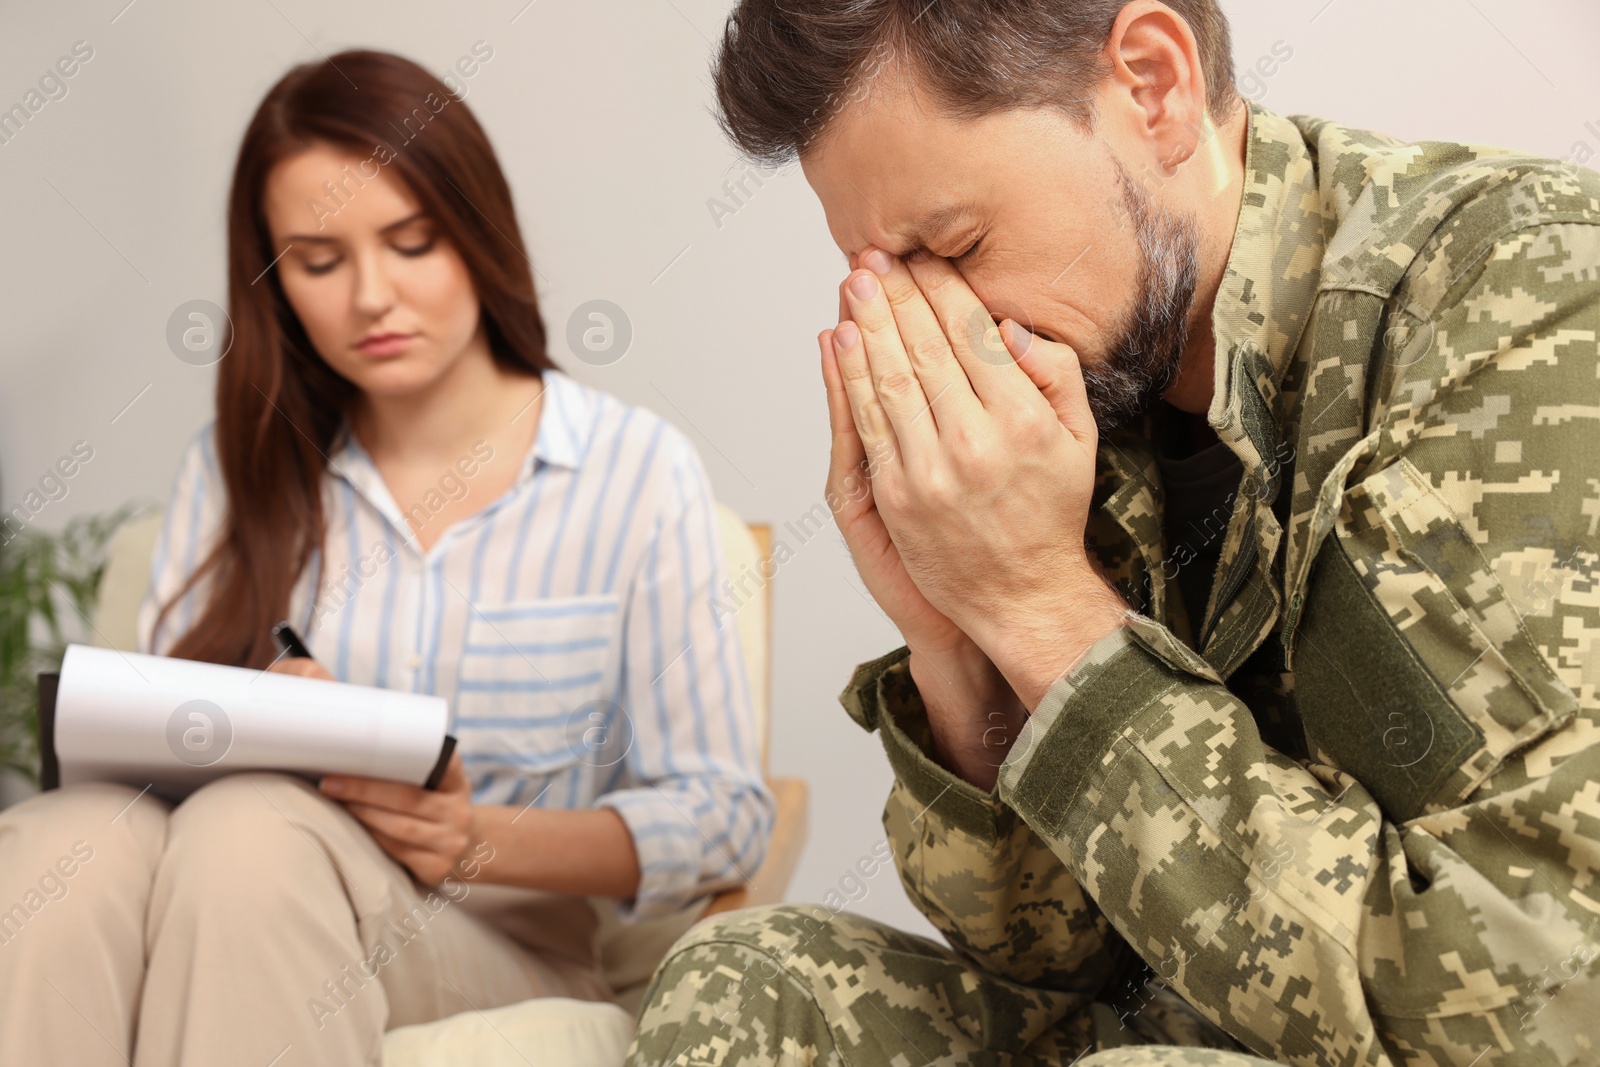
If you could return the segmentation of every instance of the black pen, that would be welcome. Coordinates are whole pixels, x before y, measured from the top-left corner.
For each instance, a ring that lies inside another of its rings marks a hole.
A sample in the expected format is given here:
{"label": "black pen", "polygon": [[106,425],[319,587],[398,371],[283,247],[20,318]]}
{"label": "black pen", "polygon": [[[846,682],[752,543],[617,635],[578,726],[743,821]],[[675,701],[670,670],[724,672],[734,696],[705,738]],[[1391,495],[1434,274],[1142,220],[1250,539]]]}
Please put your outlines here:
{"label": "black pen", "polygon": [[272,634],[284,653],[291,658],[314,658],[286,619],[276,624],[272,630]]}

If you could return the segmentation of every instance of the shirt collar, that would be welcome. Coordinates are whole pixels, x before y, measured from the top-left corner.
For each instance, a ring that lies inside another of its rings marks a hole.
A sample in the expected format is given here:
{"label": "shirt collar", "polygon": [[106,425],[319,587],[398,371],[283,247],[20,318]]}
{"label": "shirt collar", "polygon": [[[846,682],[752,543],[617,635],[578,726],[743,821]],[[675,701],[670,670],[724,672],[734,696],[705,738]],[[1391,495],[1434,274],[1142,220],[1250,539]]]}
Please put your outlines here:
{"label": "shirt collar", "polygon": [[[596,398],[593,392],[558,370],[551,369],[541,372],[545,387],[539,425],[531,457],[553,465],[574,469],[578,468],[587,454],[595,422]],[[523,472],[523,477],[531,477],[532,467],[531,463]]]}
{"label": "shirt collar", "polygon": [[[575,470],[580,467],[588,451],[596,417],[596,397],[594,392],[557,370],[547,369],[541,372],[544,388],[535,441],[520,470],[515,484],[519,486],[532,479],[539,463]],[[329,470],[344,479],[403,530],[406,526],[374,463],[352,431],[349,419],[342,421],[328,456]]]}

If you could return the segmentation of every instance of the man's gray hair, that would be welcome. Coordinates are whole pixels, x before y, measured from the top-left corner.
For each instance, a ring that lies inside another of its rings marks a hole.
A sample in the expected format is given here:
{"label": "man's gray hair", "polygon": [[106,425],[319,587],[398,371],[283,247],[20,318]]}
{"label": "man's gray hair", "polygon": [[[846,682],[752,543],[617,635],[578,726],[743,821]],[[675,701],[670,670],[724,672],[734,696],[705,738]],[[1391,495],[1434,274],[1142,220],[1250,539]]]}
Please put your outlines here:
{"label": "man's gray hair", "polygon": [[[1056,106],[1086,129],[1093,126],[1092,90],[1110,70],[1103,51],[1116,19],[1129,0],[741,0],[728,20],[713,70],[720,126],[749,158],[779,165],[807,152],[847,102],[865,95],[880,74],[909,75],[955,114],[971,118],[1018,107]],[[1197,40],[1212,118],[1223,122],[1237,103],[1228,23],[1216,0],[1165,0],[1167,6],[1186,22]]]}

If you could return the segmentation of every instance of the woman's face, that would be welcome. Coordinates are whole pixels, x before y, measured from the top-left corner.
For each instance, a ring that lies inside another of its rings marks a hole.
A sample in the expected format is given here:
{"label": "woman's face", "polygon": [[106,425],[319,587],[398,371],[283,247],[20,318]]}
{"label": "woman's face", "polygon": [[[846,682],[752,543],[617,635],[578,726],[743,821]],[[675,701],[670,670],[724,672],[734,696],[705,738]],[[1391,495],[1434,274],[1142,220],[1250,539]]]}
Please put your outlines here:
{"label": "woman's face", "polygon": [[278,164],[267,177],[264,207],[283,290],[313,345],[328,365],[371,397],[412,395],[436,383],[471,349],[486,357],[489,350],[481,334],[479,301],[466,266],[442,230],[425,214],[403,178],[373,159],[319,142]]}

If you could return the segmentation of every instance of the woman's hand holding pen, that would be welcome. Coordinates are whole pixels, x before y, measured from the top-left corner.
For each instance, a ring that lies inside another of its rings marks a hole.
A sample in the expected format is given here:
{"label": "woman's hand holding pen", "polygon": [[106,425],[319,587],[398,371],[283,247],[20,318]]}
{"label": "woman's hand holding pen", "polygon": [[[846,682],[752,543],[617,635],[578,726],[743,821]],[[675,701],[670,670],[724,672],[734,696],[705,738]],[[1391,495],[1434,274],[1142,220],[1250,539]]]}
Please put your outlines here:
{"label": "woman's hand holding pen", "polygon": [[[475,832],[471,787],[459,754],[454,754],[436,791],[395,781],[352,776],[324,775],[319,785],[324,795],[344,803],[348,811],[363,823],[381,847],[425,885],[435,885],[454,872],[478,836]],[[267,668],[273,672],[334,681],[333,676],[316,660],[301,656],[287,656]]]}
{"label": "woman's hand holding pen", "polygon": [[285,657],[266,668],[273,672],[332,681],[336,679],[322,665],[313,659],[293,657]]}

